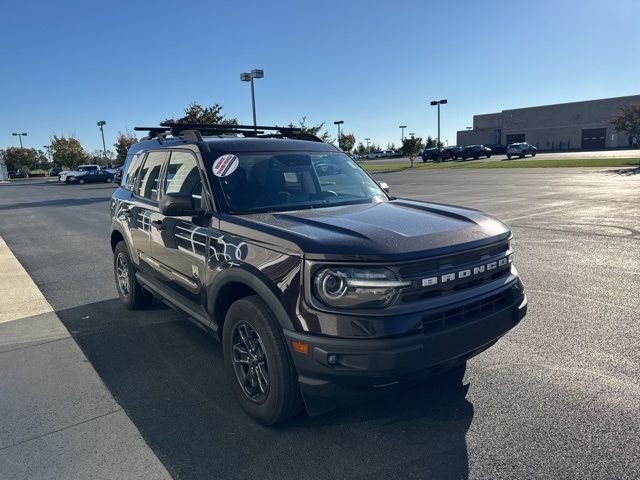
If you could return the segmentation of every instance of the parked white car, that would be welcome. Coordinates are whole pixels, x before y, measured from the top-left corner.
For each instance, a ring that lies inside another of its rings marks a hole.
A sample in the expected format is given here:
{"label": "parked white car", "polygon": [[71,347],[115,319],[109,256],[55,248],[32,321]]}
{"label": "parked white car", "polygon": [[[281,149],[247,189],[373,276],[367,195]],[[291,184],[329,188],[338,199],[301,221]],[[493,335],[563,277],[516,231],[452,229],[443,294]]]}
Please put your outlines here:
{"label": "parked white car", "polygon": [[508,145],[507,150],[507,157],[509,160],[513,156],[517,156],[523,159],[527,154],[535,157],[537,152],[537,148],[525,142],[520,143],[515,143]]}
{"label": "parked white car", "polygon": [[78,166],[75,170],[64,171],[60,172],[58,176],[60,181],[65,182],[68,176],[76,176],[81,175],[81,172],[93,171],[94,170],[99,170],[100,166],[96,164],[86,164]]}

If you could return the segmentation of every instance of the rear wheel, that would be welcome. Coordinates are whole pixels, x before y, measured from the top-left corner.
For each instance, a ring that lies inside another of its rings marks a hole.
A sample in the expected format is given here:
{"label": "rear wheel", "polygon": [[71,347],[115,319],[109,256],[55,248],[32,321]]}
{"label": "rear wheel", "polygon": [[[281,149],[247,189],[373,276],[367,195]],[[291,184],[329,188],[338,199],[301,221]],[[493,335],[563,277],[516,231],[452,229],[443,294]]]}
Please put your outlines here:
{"label": "rear wheel", "polygon": [[227,376],[237,399],[247,414],[255,420],[265,425],[274,425],[296,414],[301,409],[301,399],[295,369],[291,361],[278,324],[273,315],[262,299],[257,295],[240,299],[231,305],[225,319],[222,342]]}
{"label": "rear wheel", "polygon": [[84,184],[85,182],[85,180],[81,178],[78,180],[79,185],[80,184]]}
{"label": "rear wheel", "polygon": [[107,183],[111,183],[113,180],[113,178],[111,177],[107,177],[105,181]]}
{"label": "rear wheel", "polygon": [[117,245],[114,251],[114,273],[118,294],[125,307],[131,310],[142,309],[148,306],[152,300],[152,296],[149,292],[145,291],[135,277],[135,267],[130,258],[127,246],[125,242],[121,240]]}
{"label": "rear wheel", "polygon": [[536,151],[532,152],[532,157],[535,157],[536,156],[536,152],[534,152]]}

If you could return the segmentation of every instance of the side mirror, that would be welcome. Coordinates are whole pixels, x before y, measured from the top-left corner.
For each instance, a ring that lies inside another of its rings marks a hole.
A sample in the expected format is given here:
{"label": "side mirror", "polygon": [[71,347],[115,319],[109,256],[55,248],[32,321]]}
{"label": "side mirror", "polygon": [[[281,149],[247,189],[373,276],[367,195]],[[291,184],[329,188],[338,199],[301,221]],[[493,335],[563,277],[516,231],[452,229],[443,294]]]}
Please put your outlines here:
{"label": "side mirror", "polygon": [[385,182],[381,182],[383,181],[379,182],[379,186],[387,193],[389,193],[390,189],[388,184]]}
{"label": "side mirror", "polygon": [[191,194],[185,193],[174,192],[165,194],[161,199],[159,205],[160,213],[165,216],[196,216],[203,213],[201,209],[196,209]]}

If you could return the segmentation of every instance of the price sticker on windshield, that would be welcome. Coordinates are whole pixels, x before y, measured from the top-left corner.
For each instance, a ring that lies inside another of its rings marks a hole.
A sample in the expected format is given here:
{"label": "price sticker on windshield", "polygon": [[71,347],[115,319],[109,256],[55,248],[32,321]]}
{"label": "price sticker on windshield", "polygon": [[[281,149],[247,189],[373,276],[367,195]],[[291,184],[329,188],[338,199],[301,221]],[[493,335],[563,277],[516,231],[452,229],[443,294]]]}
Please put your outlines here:
{"label": "price sticker on windshield", "polygon": [[225,177],[230,175],[237,169],[239,165],[239,161],[238,157],[232,154],[226,154],[219,157],[215,160],[213,164],[212,169],[213,174],[217,177]]}

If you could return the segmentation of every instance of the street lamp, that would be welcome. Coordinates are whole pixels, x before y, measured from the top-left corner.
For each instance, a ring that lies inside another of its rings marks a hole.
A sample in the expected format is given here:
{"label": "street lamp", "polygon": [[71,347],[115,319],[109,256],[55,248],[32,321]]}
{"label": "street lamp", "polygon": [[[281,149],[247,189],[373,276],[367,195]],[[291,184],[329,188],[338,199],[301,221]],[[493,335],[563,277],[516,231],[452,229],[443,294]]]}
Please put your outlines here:
{"label": "street lamp", "polygon": [[413,132],[408,134],[410,135],[409,136],[413,138],[415,135],[415,133]]}
{"label": "street lamp", "polygon": [[260,69],[254,69],[247,73],[241,73],[240,76],[241,81],[250,82],[251,84],[252,109],[253,111],[253,124],[255,129],[257,124],[256,119],[255,95],[254,88],[254,78],[264,78],[264,71]]}
{"label": "street lamp", "polygon": [[332,122],[338,127],[338,148],[340,148],[340,140],[341,134],[340,129],[340,125],[344,123],[344,121],[340,120],[341,121],[336,121]]}
{"label": "street lamp", "polygon": [[438,110],[438,131],[437,142],[436,146],[439,148],[441,142],[440,141],[440,105],[442,104],[446,104],[448,100],[444,99],[440,99],[442,100],[431,101],[430,104],[432,106],[436,106],[437,104]]}
{"label": "street lamp", "polygon": [[19,138],[20,144],[20,148],[23,148],[22,139],[21,141],[22,136],[27,136],[27,133],[25,132],[21,133],[12,133],[13,136],[18,136]]}
{"label": "street lamp", "polygon": [[370,138],[365,138],[366,144],[366,149],[369,154],[369,144]]}
{"label": "street lamp", "polygon": [[107,161],[106,148],[104,136],[104,130],[103,128],[105,124],[106,126],[106,121],[102,120],[97,122],[97,126],[99,126],[101,133],[102,137],[103,149],[103,159],[106,167]]}
{"label": "street lamp", "polygon": [[404,125],[402,125],[398,127],[401,129],[401,138],[403,142],[404,139],[404,129],[408,126]]}

